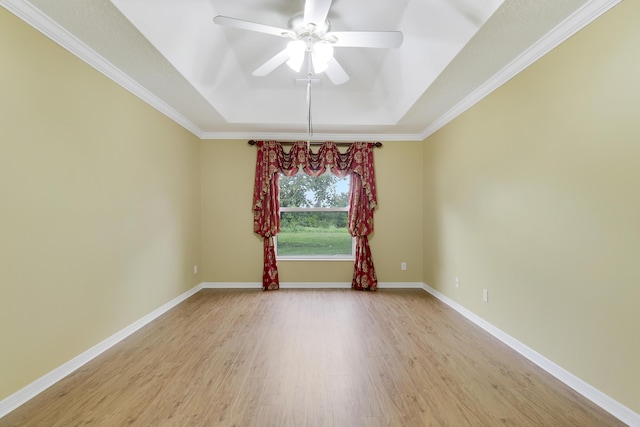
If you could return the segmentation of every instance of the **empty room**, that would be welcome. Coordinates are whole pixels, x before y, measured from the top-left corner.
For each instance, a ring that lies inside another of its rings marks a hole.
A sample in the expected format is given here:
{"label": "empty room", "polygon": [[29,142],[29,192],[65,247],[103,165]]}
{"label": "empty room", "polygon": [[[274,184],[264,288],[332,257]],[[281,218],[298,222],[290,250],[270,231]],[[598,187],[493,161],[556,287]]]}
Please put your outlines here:
{"label": "empty room", "polygon": [[640,2],[629,0],[486,0],[404,0],[396,2],[353,0],[150,1],[146,0],[0,0],[0,426],[140,425],[201,426],[640,426],[640,91]]}

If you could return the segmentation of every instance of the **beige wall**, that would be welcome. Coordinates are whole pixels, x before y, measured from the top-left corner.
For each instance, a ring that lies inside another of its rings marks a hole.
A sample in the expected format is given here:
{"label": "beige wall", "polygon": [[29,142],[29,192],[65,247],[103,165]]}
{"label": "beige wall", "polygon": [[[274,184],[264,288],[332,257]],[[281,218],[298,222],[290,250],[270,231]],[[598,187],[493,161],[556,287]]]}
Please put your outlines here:
{"label": "beige wall", "polygon": [[[260,282],[262,277],[262,242],[252,231],[252,213],[251,209],[256,153],[256,148],[248,145],[246,140],[237,141],[203,141],[201,155],[203,238],[202,236],[203,282]],[[422,282],[422,145],[415,142],[386,142],[383,148],[374,151],[378,189],[379,208],[375,212],[375,230],[370,241],[379,282]],[[324,262],[278,261],[281,282],[350,282],[353,271],[353,262]],[[401,271],[399,265],[403,261],[407,263],[407,271]]]}
{"label": "beige wall", "polygon": [[[636,412],[640,412],[640,189],[640,50],[640,2],[626,1],[590,25],[424,142],[425,282]],[[489,303],[482,303],[482,289],[489,290]],[[459,290],[453,285],[456,275],[462,280]]]}
{"label": "beige wall", "polygon": [[216,141],[202,141],[201,142],[201,160],[202,238],[202,282],[260,282],[262,275],[262,244],[259,238],[252,233],[252,198],[256,148],[248,145],[246,140]]}
{"label": "beige wall", "polygon": [[193,265],[199,261],[199,142],[197,138],[0,7],[0,400],[64,363],[199,283],[201,278],[193,274]]}

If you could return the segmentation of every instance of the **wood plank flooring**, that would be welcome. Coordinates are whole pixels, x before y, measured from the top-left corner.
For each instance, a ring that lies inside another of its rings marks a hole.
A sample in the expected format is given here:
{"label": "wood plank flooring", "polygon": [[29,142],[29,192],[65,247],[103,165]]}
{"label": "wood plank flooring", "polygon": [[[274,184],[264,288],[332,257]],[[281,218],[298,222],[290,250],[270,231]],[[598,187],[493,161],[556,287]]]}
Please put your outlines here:
{"label": "wood plank flooring", "polygon": [[371,293],[346,290],[282,290],[271,292],[252,290],[203,290],[0,420],[0,426],[124,426],[349,426],[615,426],[623,424],[492,337],[422,290],[380,290]]}

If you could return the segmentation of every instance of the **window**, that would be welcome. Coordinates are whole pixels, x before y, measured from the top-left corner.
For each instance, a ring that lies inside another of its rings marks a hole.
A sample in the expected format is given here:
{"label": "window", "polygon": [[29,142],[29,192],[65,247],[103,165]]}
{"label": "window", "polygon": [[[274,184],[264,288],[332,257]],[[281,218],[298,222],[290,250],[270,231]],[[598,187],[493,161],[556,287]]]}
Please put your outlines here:
{"label": "window", "polygon": [[280,175],[280,210],[281,230],[276,237],[276,254],[279,259],[345,259],[352,260],[354,256],[354,240],[348,231],[349,177],[340,178],[328,172],[318,177],[313,177],[300,173],[291,177]]}

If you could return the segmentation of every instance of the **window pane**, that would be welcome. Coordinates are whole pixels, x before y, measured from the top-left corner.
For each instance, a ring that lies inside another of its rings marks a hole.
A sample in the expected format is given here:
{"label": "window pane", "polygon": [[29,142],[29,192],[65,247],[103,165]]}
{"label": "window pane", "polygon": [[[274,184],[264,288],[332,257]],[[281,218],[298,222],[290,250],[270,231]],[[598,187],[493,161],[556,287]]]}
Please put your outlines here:
{"label": "window pane", "polygon": [[348,256],[352,254],[352,239],[347,228],[348,215],[347,211],[316,212],[281,212],[281,230],[277,237],[277,256],[315,256],[319,255],[330,256]]}
{"label": "window pane", "polygon": [[341,207],[348,207],[349,197],[349,187],[350,177],[340,178],[328,172],[318,177],[312,177],[305,174],[300,174],[290,177],[281,175],[279,184],[280,190],[280,207],[314,207],[318,208]]}

